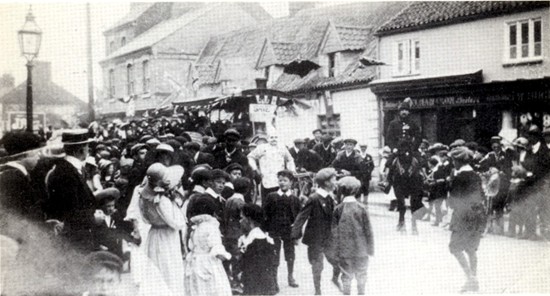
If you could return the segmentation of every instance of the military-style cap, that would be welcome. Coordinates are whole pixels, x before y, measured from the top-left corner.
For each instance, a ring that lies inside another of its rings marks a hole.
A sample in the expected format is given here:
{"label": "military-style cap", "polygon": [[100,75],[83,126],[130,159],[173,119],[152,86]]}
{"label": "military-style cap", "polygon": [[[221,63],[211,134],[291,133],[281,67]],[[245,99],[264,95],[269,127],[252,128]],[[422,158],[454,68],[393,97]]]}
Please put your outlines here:
{"label": "military-style cap", "polygon": [[490,142],[491,144],[496,143],[500,144],[502,140],[503,139],[499,136],[492,136]]}

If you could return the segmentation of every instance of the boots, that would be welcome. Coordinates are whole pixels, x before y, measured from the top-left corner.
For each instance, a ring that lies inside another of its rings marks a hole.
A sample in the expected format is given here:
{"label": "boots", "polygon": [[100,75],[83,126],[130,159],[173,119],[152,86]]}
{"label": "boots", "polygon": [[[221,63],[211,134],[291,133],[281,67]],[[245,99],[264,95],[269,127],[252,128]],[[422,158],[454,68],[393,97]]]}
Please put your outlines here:
{"label": "boots", "polygon": [[340,277],[340,271],[336,268],[334,268],[333,273],[332,281],[336,287],[337,287],[339,291],[342,291],[342,285],[341,287],[339,279]]}
{"label": "boots", "polygon": [[320,274],[318,275],[313,275],[313,279],[315,290],[315,295],[321,295],[321,276]]}
{"label": "boots", "polygon": [[287,261],[288,277],[288,282],[289,286],[295,288],[299,287],[299,285],[298,285],[293,277],[294,263],[294,261]]}

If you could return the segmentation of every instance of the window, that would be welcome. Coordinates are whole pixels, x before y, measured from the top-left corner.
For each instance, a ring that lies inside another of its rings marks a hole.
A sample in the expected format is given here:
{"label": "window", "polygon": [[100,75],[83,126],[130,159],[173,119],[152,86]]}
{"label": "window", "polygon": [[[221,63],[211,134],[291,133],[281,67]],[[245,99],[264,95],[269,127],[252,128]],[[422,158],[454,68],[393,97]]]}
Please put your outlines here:
{"label": "window", "polygon": [[341,136],[340,119],[340,115],[338,114],[333,114],[330,118],[326,118],[328,117],[324,115],[320,115],[318,116],[319,122],[319,128],[325,133],[332,136],[333,137],[337,137]]}
{"label": "window", "polygon": [[112,99],[115,95],[115,82],[114,69],[110,69],[112,70],[109,70],[109,94]]}
{"label": "window", "polygon": [[111,41],[109,45],[109,53],[110,53],[114,52],[115,48],[115,42],[113,41]]}
{"label": "window", "polygon": [[396,43],[396,48],[394,68],[394,76],[418,74],[420,73],[421,58],[420,53],[421,53],[420,42],[416,40],[404,40]]}
{"label": "window", "polygon": [[518,62],[538,60],[542,59],[542,23],[540,18],[536,18],[534,19],[530,19],[511,22],[506,24],[506,45],[507,49],[505,52],[505,63],[509,62],[513,63]]}
{"label": "window", "polygon": [[149,65],[149,61],[143,61],[142,65],[143,77],[143,93],[145,93],[149,92],[150,84]]}
{"label": "window", "polygon": [[125,45],[126,43],[126,38],[124,37],[122,37],[121,42],[121,47]]}
{"label": "window", "polygon": [[269,81],[270,71],[270,67],[268,66],[264,68],[264,78],[267,80],[265,81]]}
{"label": "window", "polygon": [[130,64],[128,64],[127,67],[127,95],[129,96],[134,94],[134,79],[133,66]]}
{"label": "window", "polygon": [[334,77],[335,75],[335,53],[329,53],[328,55],[328,59],[329,77]]}

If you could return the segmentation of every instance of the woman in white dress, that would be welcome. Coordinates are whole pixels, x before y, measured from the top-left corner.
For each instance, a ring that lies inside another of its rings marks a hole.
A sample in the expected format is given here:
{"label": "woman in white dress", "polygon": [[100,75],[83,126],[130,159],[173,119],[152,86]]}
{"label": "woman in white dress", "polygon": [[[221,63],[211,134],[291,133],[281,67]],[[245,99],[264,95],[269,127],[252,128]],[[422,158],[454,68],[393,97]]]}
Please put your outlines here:
{"label": "woman in white dress", "polygon": [[184,278],[183,256],[181,250],[181,243],[179,231],[186,225],[185,214],[182,210],[183,201],[179,194],[173,194],[174,189],[178,184],[183,174],[183,168],[180,166],[172,166],[168,168],[159,163],[155,163],[148,168],[147,173],[147,183],[141,192],[140,199],[140,209],[144,219],[151,225],[145,246],[145,251],[148,256],[158,268],[166,283],[174,295],[184,295],[183,276]]}

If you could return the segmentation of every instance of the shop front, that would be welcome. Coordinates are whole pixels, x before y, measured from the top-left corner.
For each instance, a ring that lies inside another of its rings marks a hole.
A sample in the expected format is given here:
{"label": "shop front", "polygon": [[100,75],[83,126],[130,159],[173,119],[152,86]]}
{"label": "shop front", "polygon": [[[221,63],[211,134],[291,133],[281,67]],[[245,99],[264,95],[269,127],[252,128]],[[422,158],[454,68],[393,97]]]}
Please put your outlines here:
{"label": "shop front", "polygon": [[499,135],[510,142],[524,131],[529,124],[536,124],[543,129],[550,129],[550,78],[482,83],[482,71],[470,74],[404,81],[371,82],[371,88],[379,99],[383,113],[384,132],[388,125],[398,114],[397,107],[404,98],[410,97],[412,101],[411,119],[421,127],[423,137],[432,143],[437,142],[448,144],[459,138],[469,141],[474,141],[488,148],[491,136]]}

